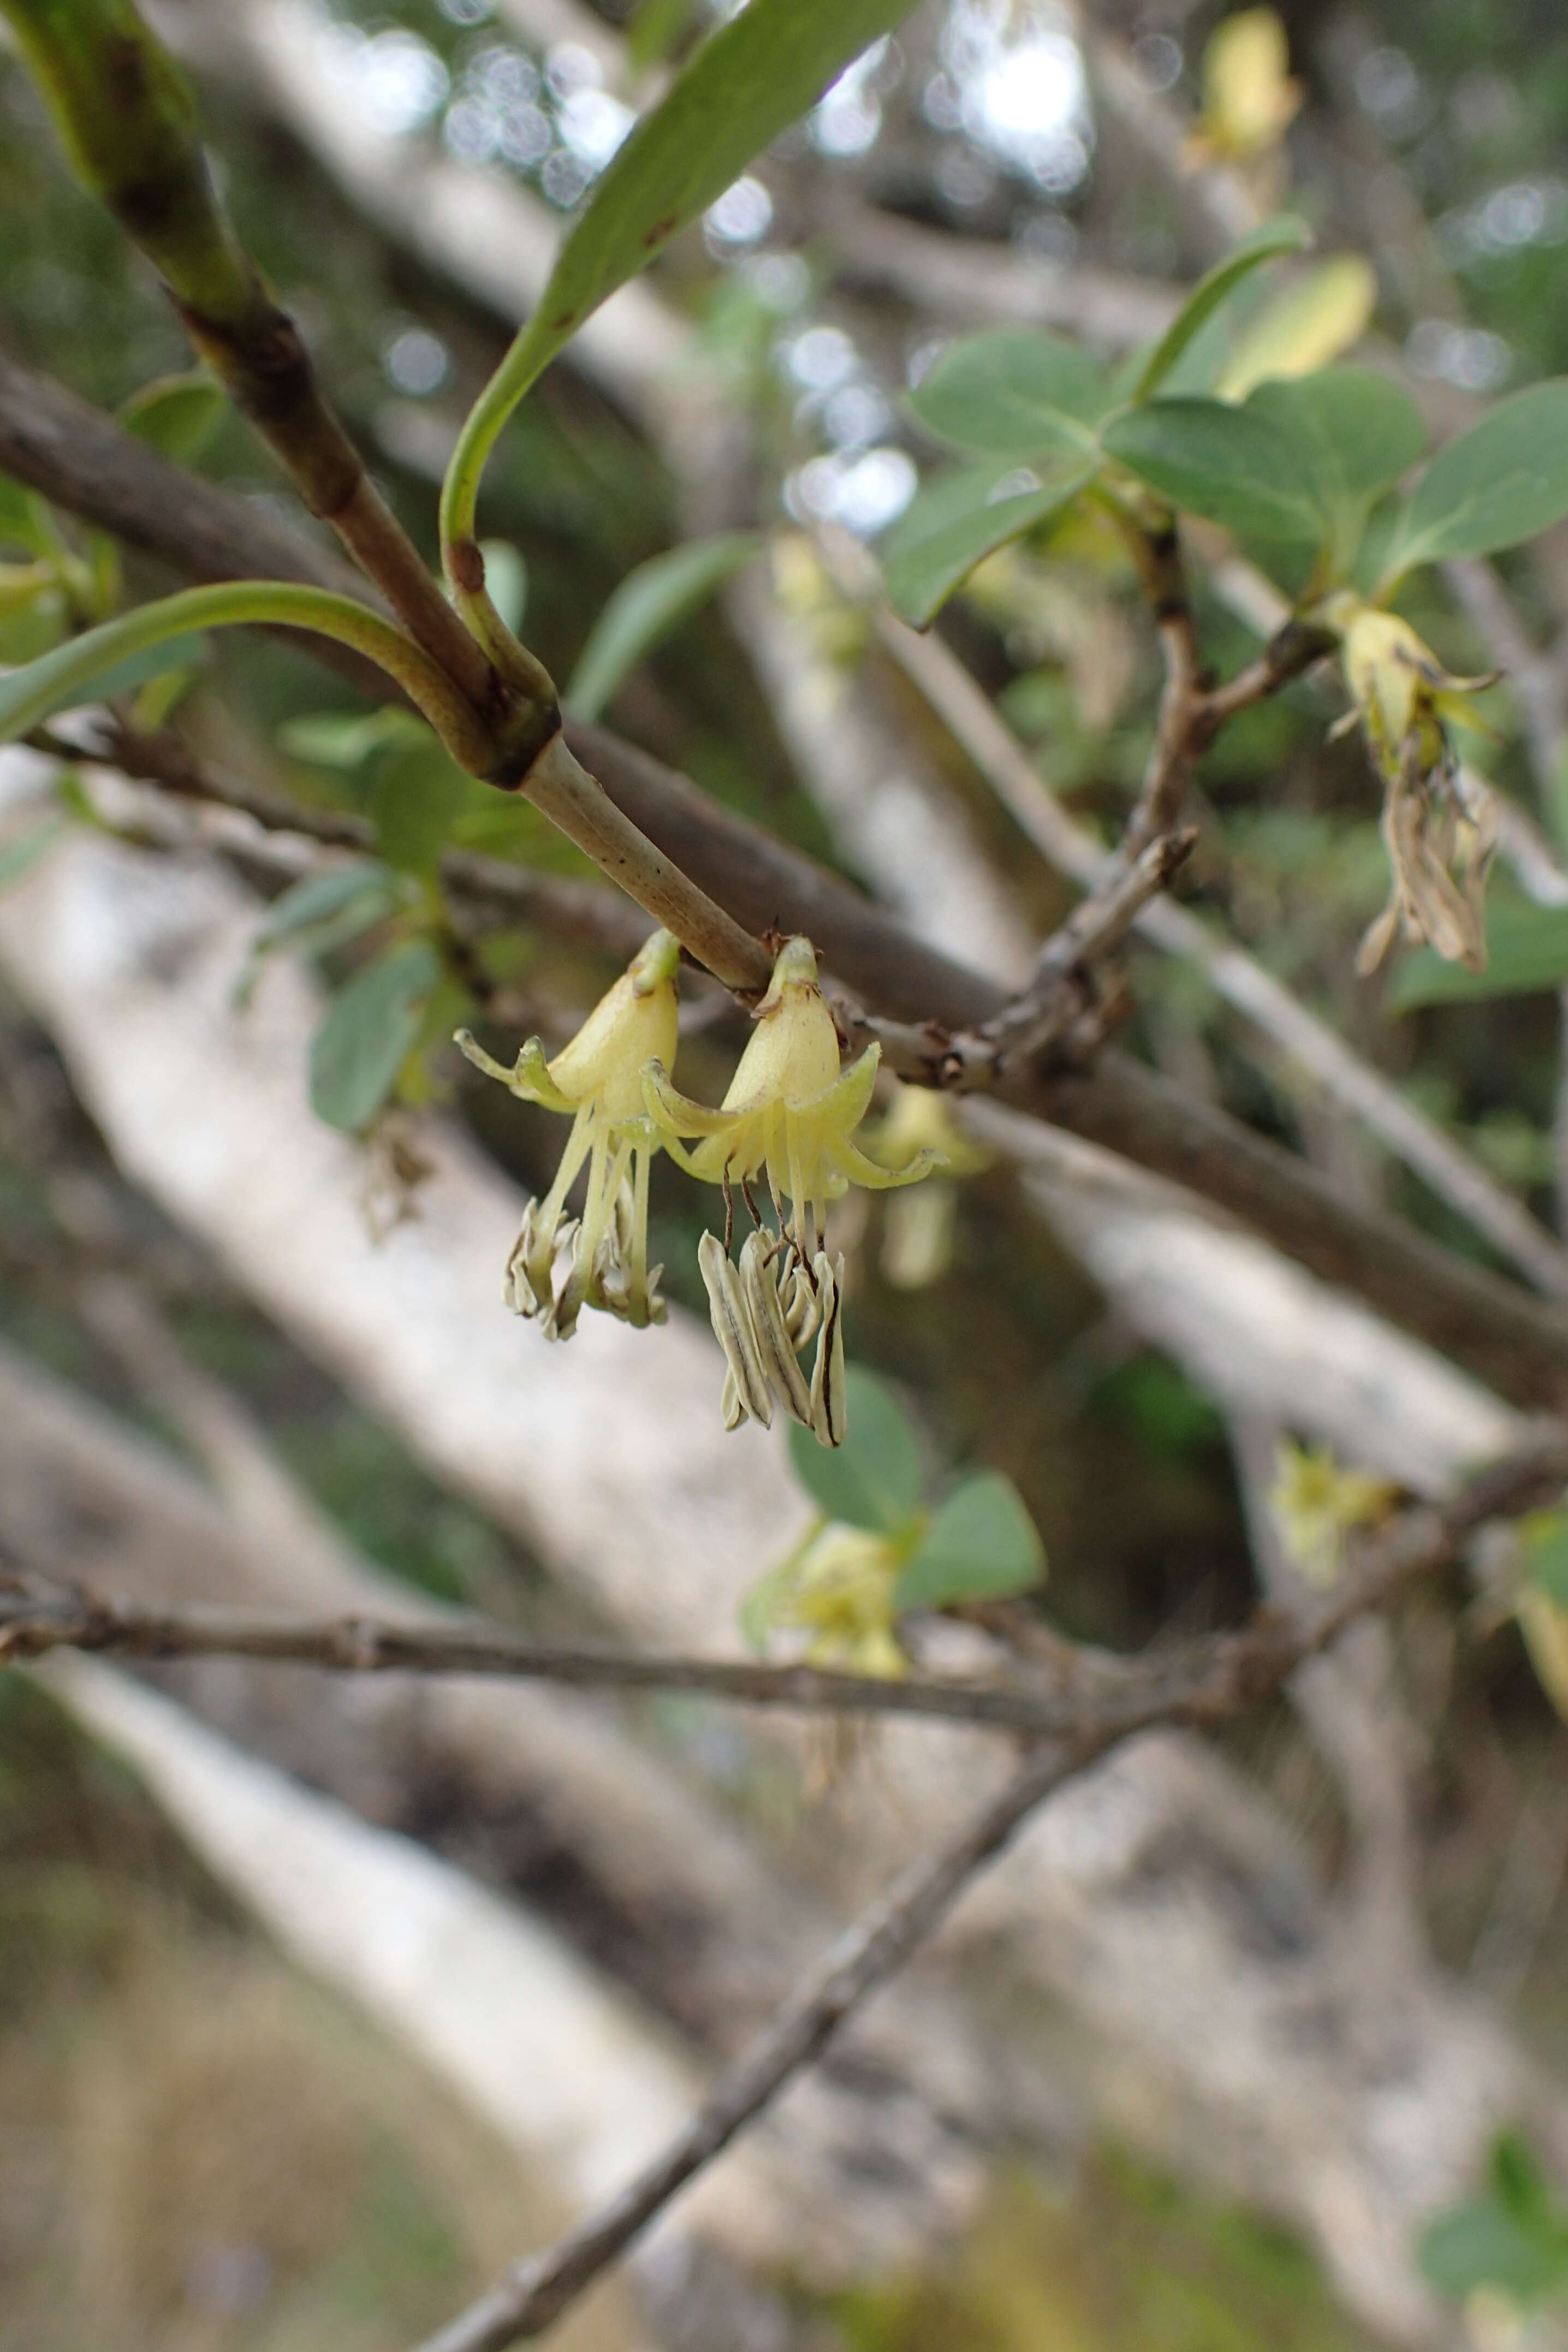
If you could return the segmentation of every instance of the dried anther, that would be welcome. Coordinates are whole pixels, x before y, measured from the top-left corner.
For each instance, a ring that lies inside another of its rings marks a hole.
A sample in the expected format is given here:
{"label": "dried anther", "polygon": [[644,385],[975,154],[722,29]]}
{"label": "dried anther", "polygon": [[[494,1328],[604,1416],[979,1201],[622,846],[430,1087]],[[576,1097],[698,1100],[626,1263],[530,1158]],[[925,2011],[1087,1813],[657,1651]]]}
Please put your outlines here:
{"label": "dried anther", "polygon": [[[503,1297],[514,1312],[537,1319],[547,1339],[569,1338],[584,1306],[605,1310],[638,1328],[665,1320],[666,1307],[657,1289],[662,1267],[647,1265],[647,1227],[650,1166],[662,1144],[643,1107],[641,1075],[646,1063],[673,1055],[676,1042],[678,941],[663,931],[655,933],[564,1049],[548,1063],[538,1037],[527,1041],[509,1071],[482,1051],[465,1030],[456,1039],[467,1057],[521,1097],[574,1118],[573,1129],[548,1196],[529,1204],[506,1268]],[[586,1160],[588,1189],[581,1220],[565,1218],[565,1198]]]}
{"label": "dried anther", "polygon": [[1397,935],[1428,942],[1440,956],[1478,971],[1485,968],[1484,887],[1497,834],[1496,804],[1488,788],[1460,767],[1448,739],[1447,720],[1469,718],[1468,697],[1495,682],[1496,674],[1465,679],[1447,675],[1408,622],[1346,597],[1334,600],[1326,616],[1342,634],[1343,673],[1355,707],[1346,724],[1359,718],[1386,792],[1381,826],[1392,872],[1390,902],[1366,932],[1357,960],[1363,974],[1377,969]]}
{"label": "dried anther", "polygon": [[[731,1428],[747,1415],[768,1423],[774,1396],[825,1444],[837,1444],[844,1435],[841,1331],[843,1262],[830,1263],[822,1245],[826,1204],[856,1182],[878,1189],[916,1181],[941,1161],[929,1149],[896,1171],[877,1166],[852,1140],[870,1102],[881,1049],[875,1043],[846,1071],[841,1071],[837,1032],[818,984],[810,941],[795,937],[781,947],[769,990],[755,1011],[757,1027],[719,1109],[692,1101],[675,1089],[659,1061],[644,1073],[646,1108],[670,1153],[687,1171],[730,1192],[765,1171],[778,1219],[778,1234],[754,1233],[733,1266],[726,1244],[706,1235],[700,1256],[717,1334],[726,1354],[725,1421]],[[796,1358],[814,1335],[818,1342],[809,1387]]]}

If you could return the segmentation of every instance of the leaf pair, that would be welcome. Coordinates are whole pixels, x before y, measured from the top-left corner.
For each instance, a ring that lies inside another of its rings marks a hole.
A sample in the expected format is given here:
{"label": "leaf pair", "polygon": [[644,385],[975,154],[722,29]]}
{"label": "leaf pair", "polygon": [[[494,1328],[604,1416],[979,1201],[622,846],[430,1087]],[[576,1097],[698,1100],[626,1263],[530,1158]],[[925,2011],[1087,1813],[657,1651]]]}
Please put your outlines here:
{"label": "leaf pair", "polygon": [[816,1444],[807,1431],[790,1428],[791,1460],[798,1477],[828,1519],[887,1538],[902,1558],[892,1604],[899,1612],[1016,1594],[1036,1585],[1046,1573],[1045,1553],[1037,1531],[1013,1482],[998,1473],[981,1473],[961,1480],[932,1511],[921,1507],[926,1484],[920,1435],[887,1384],[872,1373],[853,1366],[847,1374],[848,1429],[843,1444],[831,1452]]}

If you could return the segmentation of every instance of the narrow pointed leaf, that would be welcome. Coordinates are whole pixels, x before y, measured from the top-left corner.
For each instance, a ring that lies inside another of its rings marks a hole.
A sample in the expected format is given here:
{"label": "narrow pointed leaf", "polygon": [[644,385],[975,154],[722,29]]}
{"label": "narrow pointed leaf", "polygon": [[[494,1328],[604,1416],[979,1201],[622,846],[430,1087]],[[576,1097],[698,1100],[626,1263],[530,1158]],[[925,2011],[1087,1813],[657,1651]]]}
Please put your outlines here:
{"label": "narrow pointed leaf", "polygon": [[376,1116],[390,1097],[401,1068],[418,1038],[426,1006],[442,974],[438,957],[427,941],[415,940],[391,948],[365,966],[332,1000],[310,1043],[310,1092],[312,1108],[326,1123],[350,1132],[359,1132]]}
{"label": "narrow pointed leaf", "polygon": [[752,557],[759,542],[753,532],[729,532],[680,545],[636,567],[618,585],[596,620],[565,690],[563,701],[575,718],[595,719],[635,667],[670,630],[704,603],[725,579]]}
{"label": "narrow pointed leaf", "polygon": [[1135,401],[1146,401],[1159,389],[1184,352],[1210,317],[1251,272],[1274,258],[1306,248],[1311,242],[1307,224],[1291,215],[1281,215],[1260,226],[1201,279],[1145,362],[1132,394]]}
{"label": "narrow pointed leaf", "polygon": [[[1008,470],[998,464],[958,469],[924,486],[879,548],[891,602],[904,619],[924,628],[977,564],[999,547],[1062,510],[1099,470],[1096,458],[1068,462],[1047,474],[1041,467]],[[1023,486],[1009,490],[1010,478]]]}

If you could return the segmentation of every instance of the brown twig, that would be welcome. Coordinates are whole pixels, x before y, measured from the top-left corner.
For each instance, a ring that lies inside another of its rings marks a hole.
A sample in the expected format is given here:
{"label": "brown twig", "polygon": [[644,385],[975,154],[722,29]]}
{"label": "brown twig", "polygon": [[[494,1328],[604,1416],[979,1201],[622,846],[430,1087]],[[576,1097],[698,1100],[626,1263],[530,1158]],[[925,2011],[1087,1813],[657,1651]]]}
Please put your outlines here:
{"label": "brown twig", "polygon": [[[635,2239],[672,2197],[761,2113],[789,2080],[816,2057],[842,2022],[897,1971],[935,1927],[974,1874],[1000,1851],[1042,1800],[1096,1760],[1140,1724],[1095,1729],[1034,1745],[1013,1777],[932,1859],[917,1864],[852,1927],[784,2002],[751,2051],[724,2073],[683,2131],[627,2187],[547,2252],[518,2264],[500,2283],[420,2347],[418,2352],[493,2352],[542,2334]],[[1246,1682],[1237,1684],[1226,1711],[1234,1712],[1265,1696],[1360,1612],[1390,1596],[1411,1574],[1446,1563],[1469,1529],[1501,1509],[1516,1509],[1568,1470],[1564,1441],[1559,1436],[1529,1457],[1515,1457],[1476,1481],[1448,1506],[1412,1513],[1367,1551],[1343,1589],[1296,1623],[1276,1620]],[[1142,1722],[1173,1719],[1157,1711]]]}
{"label": "brown twig", "polygon": [[1212,1724],[1270,1690],[1298,1658],[1325,1645],[1349,1619],[1386,1601],[1409,1580],[1448,1565],[1481,1519],[1515,1514],[1568,1480],[1568,1438],[1553,1428],[1491,1466],[1444,1504],[1411,1507],[1387,1531],[1351,1546],[1342,1580],[1291,1618],[1263,1611],[1247,1626],[1135,1659],[1055,1639],[1049,1675],[1007,1684],[859,1676],[806,1665],[777,1665],[535,1642],[494,1625],[403,1623],[364,1617],[319,1618],[216,1608],[160,1608],[26,1583],[0,1594],[0,1654],[19,1659],[63,1647],[147,1659],[231,1655],[360,1674],[472,1675],[589,1687],[674,1689],[742,1705],[797,1711],[911,1716],[1071,1740],[1122,1736],[1156,1721]]}

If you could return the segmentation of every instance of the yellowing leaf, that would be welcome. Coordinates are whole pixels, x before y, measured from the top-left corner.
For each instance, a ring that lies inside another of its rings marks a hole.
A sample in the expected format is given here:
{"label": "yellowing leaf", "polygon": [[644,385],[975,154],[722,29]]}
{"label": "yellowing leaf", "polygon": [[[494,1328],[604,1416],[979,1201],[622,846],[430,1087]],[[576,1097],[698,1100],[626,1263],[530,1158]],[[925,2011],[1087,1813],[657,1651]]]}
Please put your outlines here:
{"label": "yellowing leaf", "polygon": [[1268,304],[1241,336],[1215,387],[1218,397],[1239,402],[1265,380],[1295,379],[1327,366],[1351,349],[1365,331],[1376,303],[1377,281],[1371,265],[1362,256],[1346,254],[1324,261]]}
{"label": "yellowing leaf", "polygon": [[1560,1717],[1568,1721],[1568,1611],[1537,1585],[1527,1583],[1521,1587],[1517,1606],[1518,1620],[1531,1662],[1544,1692]]}

